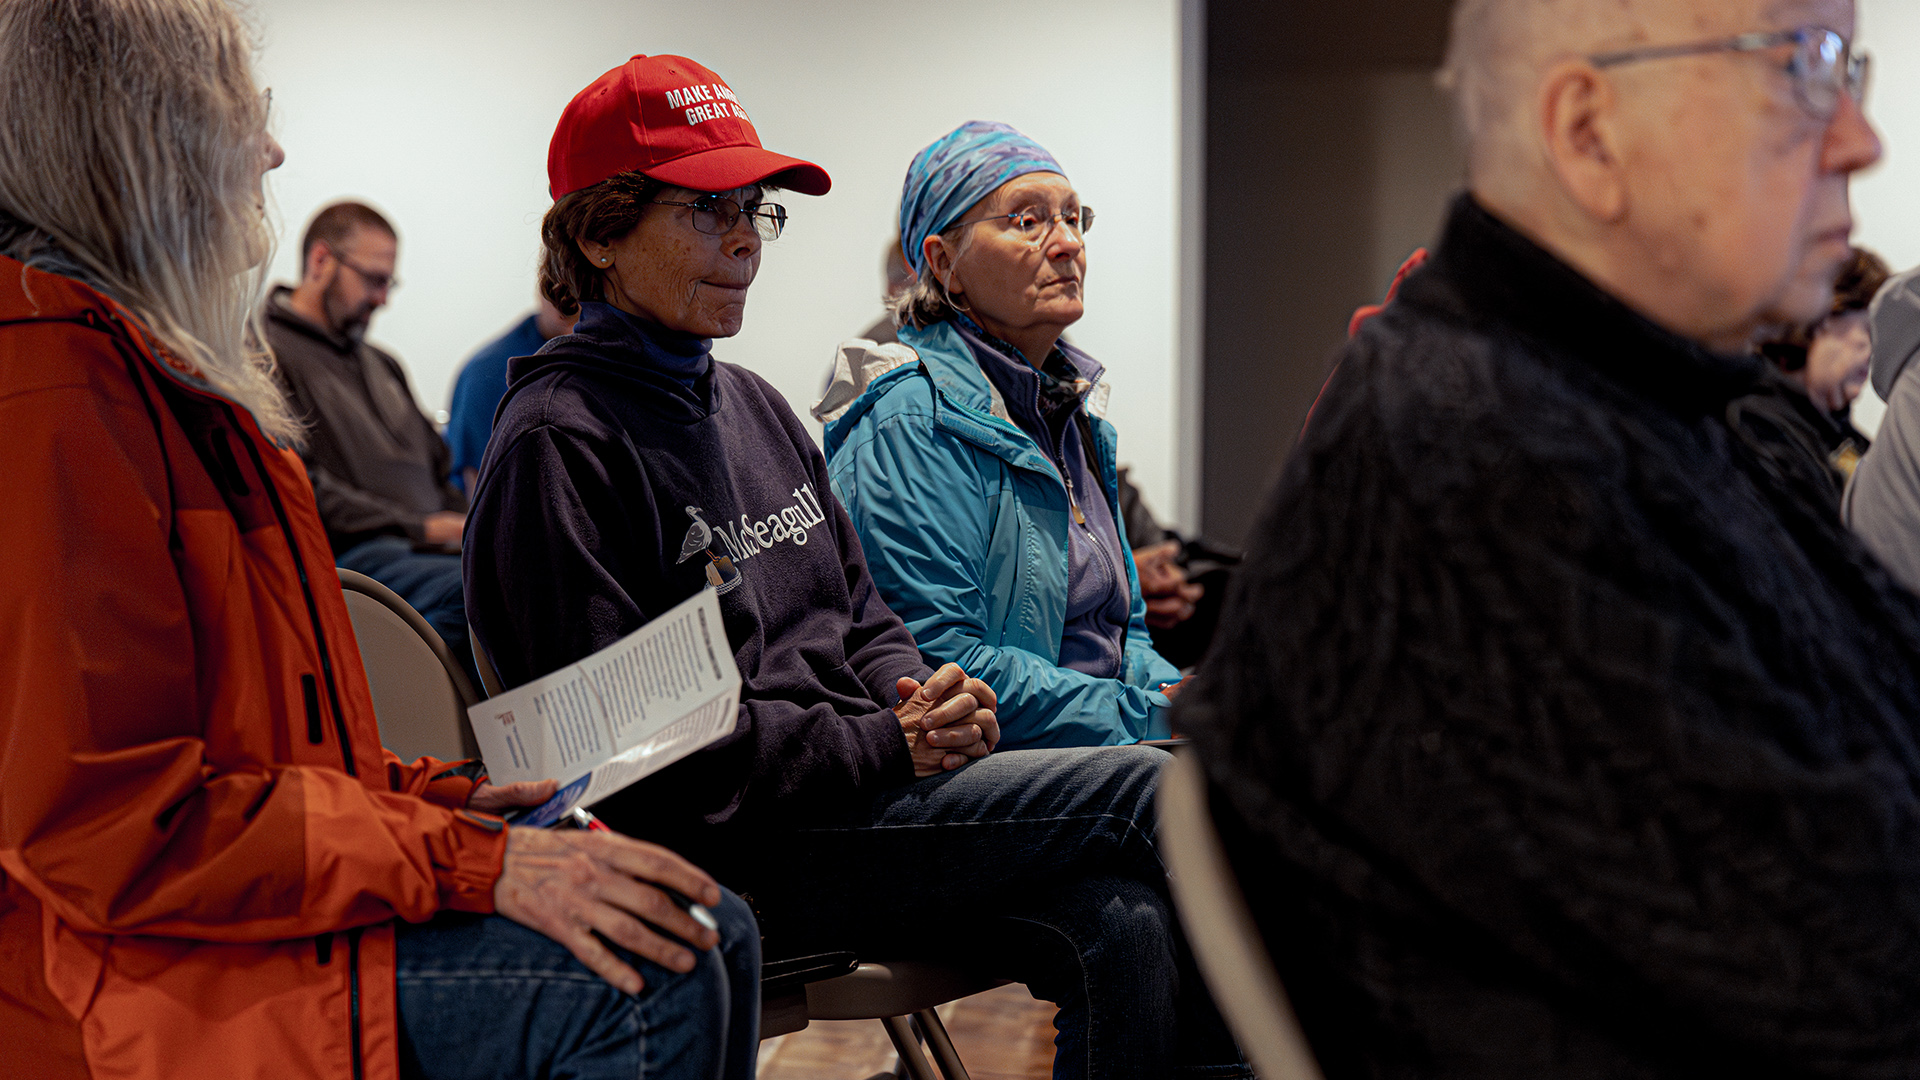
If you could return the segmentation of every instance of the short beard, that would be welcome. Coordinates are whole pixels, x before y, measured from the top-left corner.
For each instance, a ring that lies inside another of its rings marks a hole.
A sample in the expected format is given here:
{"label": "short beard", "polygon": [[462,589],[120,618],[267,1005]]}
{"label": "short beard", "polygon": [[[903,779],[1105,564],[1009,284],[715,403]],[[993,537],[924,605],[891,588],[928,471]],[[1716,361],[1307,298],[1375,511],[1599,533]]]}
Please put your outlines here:
{"label": "short beard", "polygon": [[347,306],[339,301],[337,291],[338,277],[328,285],[321,296],[321,306],[332,331],[357,343],[364,338],[370,319],[369,315],[351,319],[345,312]]}

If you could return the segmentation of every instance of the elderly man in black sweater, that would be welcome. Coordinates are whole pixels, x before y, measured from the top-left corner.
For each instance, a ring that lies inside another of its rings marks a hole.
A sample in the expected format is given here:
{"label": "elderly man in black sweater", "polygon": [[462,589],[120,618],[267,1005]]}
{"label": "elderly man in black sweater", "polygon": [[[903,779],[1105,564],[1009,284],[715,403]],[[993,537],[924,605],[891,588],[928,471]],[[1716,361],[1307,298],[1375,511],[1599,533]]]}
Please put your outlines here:
{"label": "elderly man in black sweater", "polygon": [[1775,468],[1726,425],[1726,407],[1762,377],[1748,341],[1767,327],[1817,318],[1849,246],[1848,177],[1881,153],[1861,108],[1852,0],[1462,0],[1448,67],[1470,138],[1470,189],[1453,206],[1434,256],[1349,346],[1260,521],[1213,656],[1180,700],[1174,727],[1194,734],[1220,795],[1215,804],[1267,942],[1328,1077],[1920,1076],[1920,608],[1843,529],[1812,476]]}

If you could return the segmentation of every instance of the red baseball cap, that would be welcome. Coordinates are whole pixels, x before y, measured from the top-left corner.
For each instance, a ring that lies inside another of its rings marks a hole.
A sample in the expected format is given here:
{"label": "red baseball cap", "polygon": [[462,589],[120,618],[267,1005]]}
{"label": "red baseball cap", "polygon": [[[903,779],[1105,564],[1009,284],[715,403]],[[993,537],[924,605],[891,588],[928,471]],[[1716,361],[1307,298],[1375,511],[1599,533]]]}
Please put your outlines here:
{"label": "red baseball cap", "polygon": [[729,86],[711,70],[682,56],[637,56],[604,74],[574,97],[561,116],[549,150],[550,195],[556,199],[631,170],[679,187],[706,192],[728,191],[777,176],[780,186],[809,195],[825,195],[831,187],[830,176],[816,164],[764,150],[752,122]]}

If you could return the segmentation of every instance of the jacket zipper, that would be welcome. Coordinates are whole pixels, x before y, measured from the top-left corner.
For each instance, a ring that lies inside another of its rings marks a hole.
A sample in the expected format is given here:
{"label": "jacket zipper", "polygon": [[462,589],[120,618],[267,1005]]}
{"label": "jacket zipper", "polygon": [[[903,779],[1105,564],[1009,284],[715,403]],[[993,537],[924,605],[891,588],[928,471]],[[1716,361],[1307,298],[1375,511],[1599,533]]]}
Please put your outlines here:
{"label": "jacket zipper", "polygon": [[[1065,485],[1074,519],[1106,563],[1110,573],[1115,569],[1118,560],[1105,546],[1098,534],[1090,527],[1077,499],[1077,493],[1067,464],[1064,446],[1065,434],[1063,429],[1060,441],[1056,466]],[[1097,452],[1091,423],[1080,410],[1083,406],[1078,406],[1071,422],[1077,426],[1083,440],[1083,454],[1096,478],[1104,474],[1104,463],[1094,459]],[[1131,590],[1129,586],[1129,618],[1121,624],[1120,649],[1121,666],[1123,674],[1131,619]],[[1119,566],[1121,572],[1115,586],[1128,581],[1124,566]],[[1119,510],[1116,506],[1109,509],[1118,524]]]}
{"label": "jacket zipper", "polygon": [[[252,439],[242,439],[272,506],[293,560],[311,622],[340,742],[344,768],[349,775],[357,775],[349,736],[340,702],[327,639],[322,626],[307,570],[278,490]],[[360,968],[360,944],[364,927],[347,931],[350,1016],[349,1023],[351,1069],[354,1080],[364,1080],[364,1059],[362,1043]],[[228,421],[238,428],[231,407],[226,406]],[[312,677],[303,675],[303,684]]]}
{"label": "jacket zipper", "polygon": [[[1061,466],[1062,476],[1069,498],[1070,508],[1075,522],[1083,527],[1087,527],[1087,519],[1078,502],[1076,490],[1070,475],[1062,464]],[[1088,529],[1090,536],[1092,531]]]}
{"label": "jacket zipper", "polygon": [[[308,573],[281,498],[253,440],[244,438],[243,443],[256,470],[261,477],[263,489],[268,496],[291,554],[309,614],[342,754],[344,770],[351,776],[358,776],[350,740],[339,697],[327,639],[323,629]],[[235,421],[230,405],[226,409],[230,423]]]}

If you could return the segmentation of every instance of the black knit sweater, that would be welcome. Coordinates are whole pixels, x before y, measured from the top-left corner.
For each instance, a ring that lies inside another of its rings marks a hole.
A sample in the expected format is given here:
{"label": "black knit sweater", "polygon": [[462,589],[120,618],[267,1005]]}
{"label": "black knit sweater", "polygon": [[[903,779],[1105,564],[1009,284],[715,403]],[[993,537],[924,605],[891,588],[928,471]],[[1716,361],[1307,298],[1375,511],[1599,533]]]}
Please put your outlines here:
{"label": "black knit sweater", "polygon": [[1259,523],[1211,658],[1180,700],[1174,726],[1195,734],[1216,785],[1215,806],[1266,939],[1330,1080],[1348,1077],[1920,1076],[1920,743],[1920,609],[1847,534],[1812,482],[1767,460],[1726,426],[1727,405],[1759,380],[1759,360],[1713,355],[1637,316],[1463,196],[1434,258],[1349,347]]}

